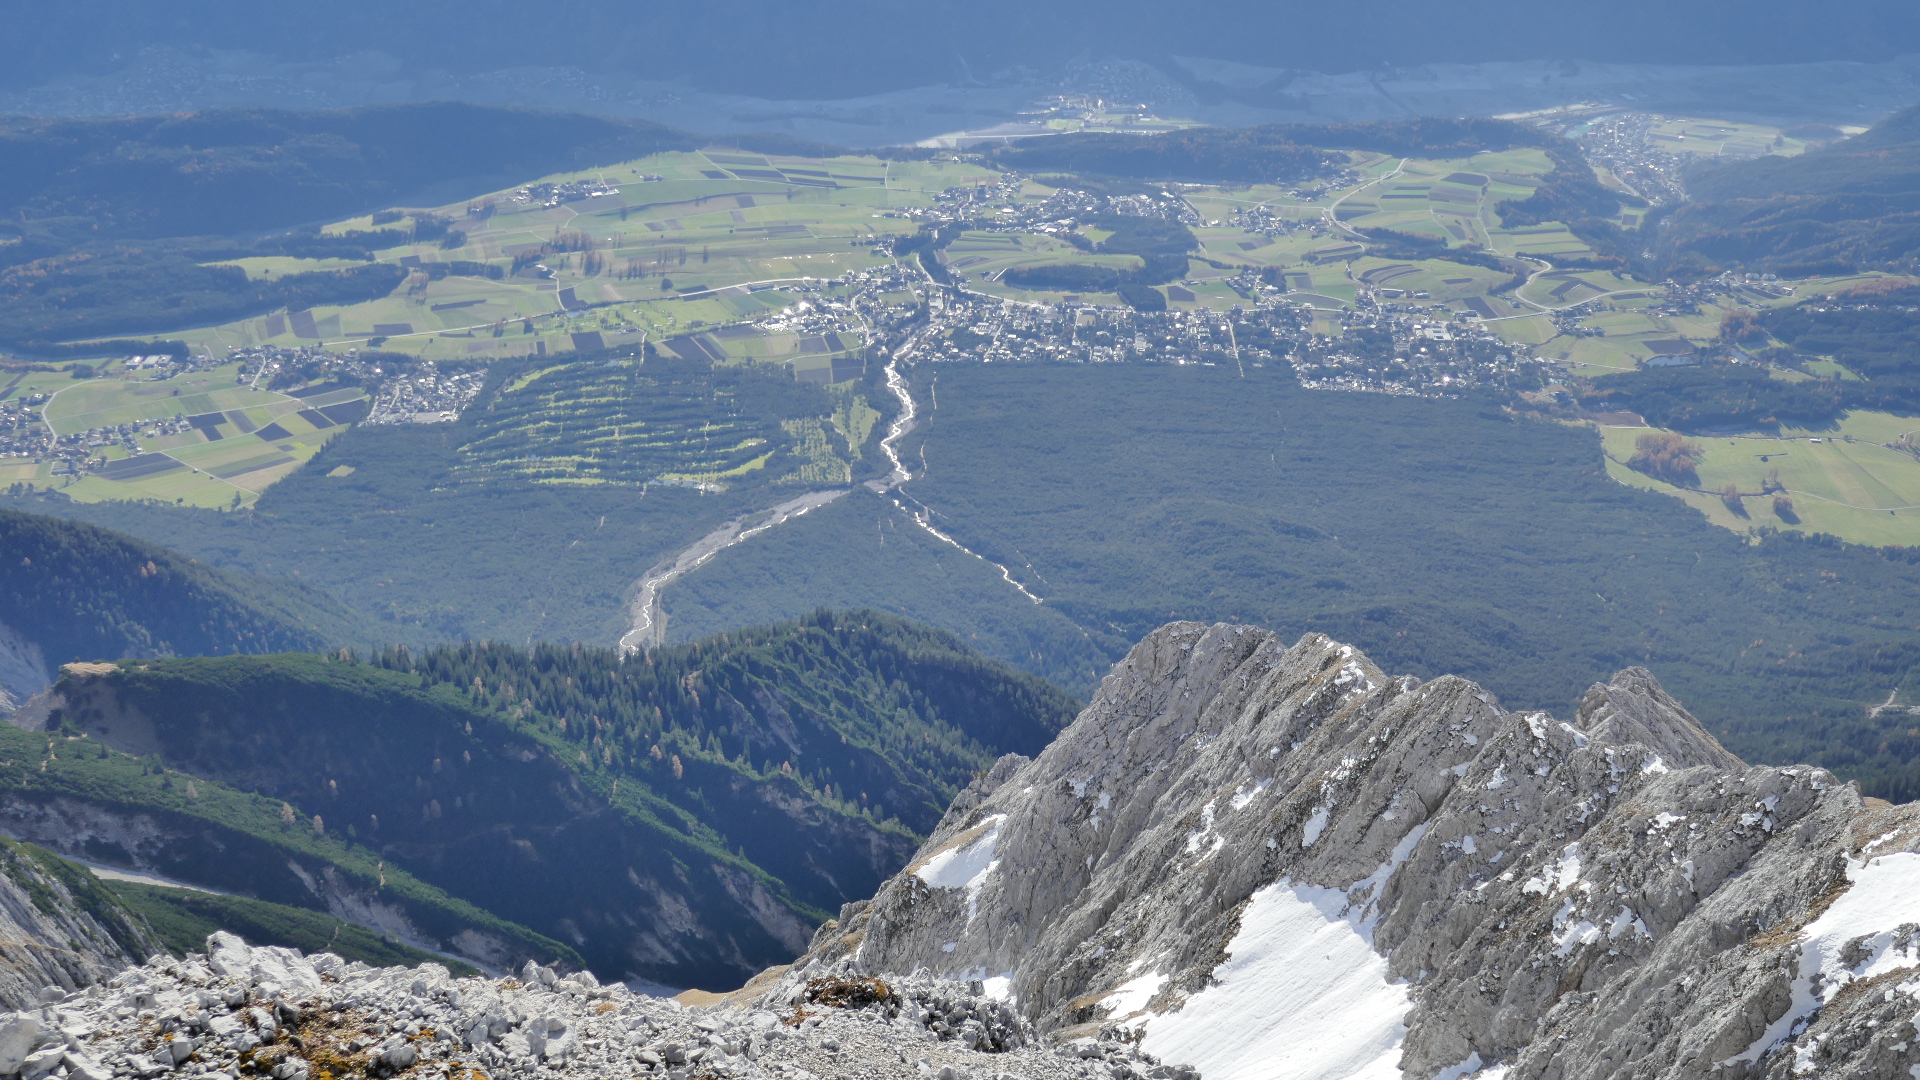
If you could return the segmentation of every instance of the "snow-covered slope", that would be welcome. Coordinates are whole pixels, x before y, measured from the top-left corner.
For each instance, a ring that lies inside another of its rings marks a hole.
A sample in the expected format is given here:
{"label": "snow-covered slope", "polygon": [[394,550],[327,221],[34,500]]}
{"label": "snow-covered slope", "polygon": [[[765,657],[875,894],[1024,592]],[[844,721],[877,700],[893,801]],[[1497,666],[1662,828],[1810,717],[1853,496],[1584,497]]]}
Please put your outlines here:
{"label": "snow-covered slope", "polygon": [[1503,710],[1490,694],[1465,680],[1388,677],[1352,648],[1312,634],[1291,647],[1255,628],[1178,623],[1155,632],[1116,667],[1083,715],[1034,761],[1008,757],[962,794],[912,864],[868,902],[848,906],[790,971],[756,980],[764,1001],[786,1000],[823,971],[936,974],[977,981],[1056,1039],[1119,1027],[1160,1059],[1195,1065],[1208,1080],[1503,1076],[1518,1078],[1902,1076],[1920,1060],[1920,807],[1873,805],[1820,769],[1748,767],[1730,755],[1639,668],[1591,689],[1573,721]]}

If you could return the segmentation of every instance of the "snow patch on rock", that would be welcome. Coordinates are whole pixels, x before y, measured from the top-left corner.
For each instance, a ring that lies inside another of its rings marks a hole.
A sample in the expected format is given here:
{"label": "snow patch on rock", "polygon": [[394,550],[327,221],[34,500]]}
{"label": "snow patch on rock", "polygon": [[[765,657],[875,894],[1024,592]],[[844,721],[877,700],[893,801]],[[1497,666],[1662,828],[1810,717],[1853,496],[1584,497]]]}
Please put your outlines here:
{"label": "snow patch on rock", "polygon": [[953,846],[935,854],[915,869],[914,873],[930,887],[966,890],[970,918],[976,914],[979,890],[999,864],[994,855],[1001,825],[1006,815],[996,815],[982,822],[977,836],[966,844]]}
{"label": "snow patch on rock", "polygon": [[1216,984],[1190,997],[1180,1012],[1146,1019],[1141,1047],[1159,1058],[1193,1064],[1207,1080],[1330,1080],[1334,1078],[1400,1080],[1399,1051],[1407,1030],[1404,1019],[1411,1003],[1405,984],[1391,980],[1385,959],[1372,950],[1370,921],[1352,914],[1346,891],[1280,881],[1255,892],[1242,915],[1240,929],[1227,948],[1229,959],[1213,972]]}

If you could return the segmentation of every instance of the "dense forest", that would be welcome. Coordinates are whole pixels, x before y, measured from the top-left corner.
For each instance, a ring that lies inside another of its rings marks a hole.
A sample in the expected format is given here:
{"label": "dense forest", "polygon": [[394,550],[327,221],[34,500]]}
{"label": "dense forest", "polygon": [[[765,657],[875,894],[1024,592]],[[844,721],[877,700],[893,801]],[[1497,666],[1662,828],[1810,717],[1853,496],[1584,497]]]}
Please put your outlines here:
{"label": "dense forest", "polygon": [[69,661],[177,655],[214,655],[306,649],[362,639],[364,625],[327,596],[287,581],[219,570],[133,537],[62,518],[0,510],[0,620],[39,646],[50,666]]}
{"label": "dense forest", "polygon": [[385,297],[405,279],[407,270],[388,264],[292,274],[255,282],[237,266],[199,264],[190,255],[161,245],[158,250],[127,247],[77,251],[59,257],[0,269],[0,341],[22,354],[57,357],[64,352],[58,341],[114,334],[163,333],[242,318],[284,308],[299,310],[321,305],[344,305]]}
{"label": "dense forest", "polygon": [[689,641],[743,625],[804,615],[815,607],[878,608],[951,631],[975,649],[1039,675],[1078,694],[1089,696],[1108,672],[1122,644],[1106,634],[1097,639],[1050,604],[1033,604],[1010,589],[996,567],[931,535],[914,521],[905,505],[860,488],[848,496],[724,552],[704,568],[676,582],[662,597],[669,641]]}
{"label": "dense forest", "polygon": [[[168,768],[273,798],[431,884],[506,919],[574,941],[591,966],[608,976],[636,972],[679,985],[723,985],[784,957],[828,911],[867,894],[905,860],[963,783],[1005,751],[1038,752],[1071,717],[1078,703],[1038,679],[983,659],[949,636],[870,611],[825,615],[639,655],[575,646],[458,645],[411,651],[396,646],[360,663],[342,655],[183,659],[124,665],[111,675],[68,676],[53,726],[114,744],[142,739]],[[662,918],[677,906],[699,912],[687,934],[670,935],[620,914],[651,910]]]}
{"label": "dense forest", "polygon": [[1920,106],[1895,114],[1859,136],[1791,158],[1771,156],[1745,162],[1704,162],[1687,173],[1689,200],[1664,218],[1658,231],[1658,253],[1667,273],[1682,278],[1707,276],[1724,269],[1773,272],[1785,277],[1805,277],[1877,269],[1911,272],[1920,253],[1920,110]]}
{"label": "dense forest", "polygon": [[[1780,534],[1754,545],[1657,496],[1612,482],[1590,432],[1508,418],[1491,400],[1434,401],[1302,391],[1283,370],[1113,365],[942,368],[933,406],[905,449],[926,471],[904,488],[960,543],[1002,564],[1111,658],[1167,619],[1242,620],[1291,634],[1316,629],[1364,648],[1385,668],[1428,676],[1451,672],[1479,680],[1515,706],[1568,711],[1589,684],[1632,664],[1646,665],[1738,752],[1761,761],[1810,760],[1862,780],[1871,792],[1901,799],[1920,795],[1920,740],[1882,731],[1862,718],[1920,664],[1911,599],[1920,584],[1920,565],[1905,555]],[[933,592],[917,580],[877,580],[889,574],[929,576],[929,561],[895,554],[899,535],[847,510],[841,527],[810,523],[774,547],[725,553],[681,584],[681,601],[742,618],[792,600],[766,587],[770,558],[801,566],[829,559],[863,567],[870,596]],[[1002,583],[1008,609],[1033,606]]]}

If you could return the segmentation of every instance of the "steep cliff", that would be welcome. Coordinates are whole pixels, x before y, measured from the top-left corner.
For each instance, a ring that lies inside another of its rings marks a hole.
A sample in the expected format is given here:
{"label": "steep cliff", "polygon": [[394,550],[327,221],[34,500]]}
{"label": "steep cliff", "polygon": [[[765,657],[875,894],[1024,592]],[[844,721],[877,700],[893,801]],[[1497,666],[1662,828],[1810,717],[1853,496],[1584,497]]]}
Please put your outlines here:
{"label": "steep cliff", "polygon": [[1491,694],[1460,678],[1388,677],[1354,649],[1313,634],[1289,648],[1270,632],[1178,622],[1149,635],[1110,675],[1087,710],[1033,761],[1008,756],[963,793],[906,870],[822,929],[793,969],[763,977],[761,1001],[786,1003],[826,972],[923,972],[976,981],[1056,1039],[1118,1028],[1161,1059],[1195,1065],[1207,1079],[1368,1076],[1525,1078],[1899,1076],[1920,1060],[1920,807],[1871,803],[1818,768],[1747,766],[1717,744],[1644,670],[1631,669],[1590,690],[1572,721],[1503,710]]}
{"label": "steep cliff", "polygon": [[0,1007],[21,1008],[40,1003],[50,987],[63,992],[93,985],[164,950],[148,925],[84,869],[33,846],[0,838]]}

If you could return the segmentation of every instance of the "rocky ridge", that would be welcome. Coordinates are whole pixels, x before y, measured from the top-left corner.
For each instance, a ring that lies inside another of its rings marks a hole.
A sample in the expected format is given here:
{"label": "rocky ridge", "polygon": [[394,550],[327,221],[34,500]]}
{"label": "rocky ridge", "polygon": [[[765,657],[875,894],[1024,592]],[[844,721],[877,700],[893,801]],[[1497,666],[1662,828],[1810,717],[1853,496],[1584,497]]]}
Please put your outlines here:
{"label": "rocky ridge", "polygon": [[1271,632],[1176,622],[1147,637],[1112,672],[1086,711],[1035,760],[1007,757],[965,791],[907,869],[821,930],[797,964],[765,973],[741,995],[775,1007],[802,999],[812,978],[910,972],[974,981],[1052,1039],[1116,1034],[1216,1080],[1366,1076],[1532,1078],[1903,1076],[1920,1061],[1920,805],[1877,804],[1818,768],[1747,766],[1724,749],[1641,668],[1591,688],[1571,724],[1539,712],[1511,712],[1468,680],[1389,677],[1351,647],[1311,634],[1289,648]]}
{"label": "rocky ridge", "polygon": [[252,947],[229,933],[210,936],[204,955],[150,961],[76,994],[49,989],[43,1009],[0,1016],[0,1073],[28,1080],[82,1080],[179,1075],[209,1080],[246,1076],[286,1080],[403,1076],[452,1080],[654,1077],[660,1080],[918,1076],[936,1080],[1017,1077],[1107,1080],[1116,1066],[1155,1079],[1194,1080],[1190,1072],[1164,1067],[1137,1049],[1112,1040],[1049,1048],[1034,1043],[1030,1027],[975,987],[918,976],[894,984],[830,978],[779,1010],[720,1005],[701,1009],[600,984],[586,971],[564,976],[530,962],[517,978],[450,978],[438,964],[376,969],[325,953],[307,956],[282,948]]}
{"label": "rocky ridge", "polygon": [[82,868],[29,845],[0,838],[0,1006],[16,1007],[97,982],[160,949],[149,928]]}

